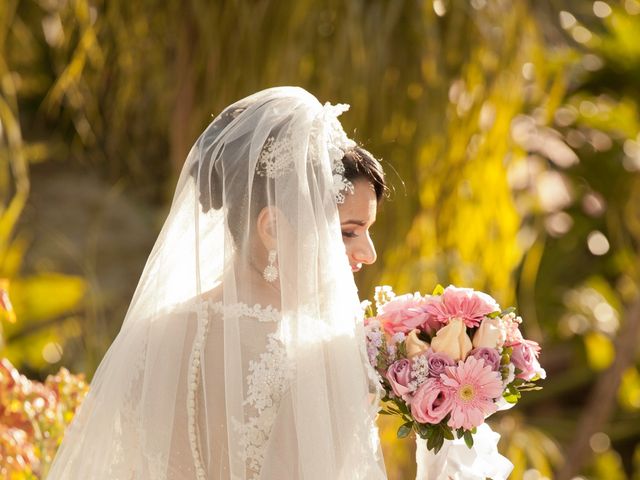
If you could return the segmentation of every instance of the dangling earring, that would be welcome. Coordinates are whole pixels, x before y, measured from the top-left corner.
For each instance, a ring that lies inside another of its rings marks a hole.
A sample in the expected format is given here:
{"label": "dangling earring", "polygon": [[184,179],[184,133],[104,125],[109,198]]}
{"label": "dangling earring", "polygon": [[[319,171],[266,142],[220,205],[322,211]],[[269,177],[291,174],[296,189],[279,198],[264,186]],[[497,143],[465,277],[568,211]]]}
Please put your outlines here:
{"label": "dangling earring", "polygon": [[263,276],[266,281],[271,283],[275,281],[278,277],[279,273],[277,268],[274,264],[277,254],[276,250],[269,250],[268,260],[269,264],[265,268],[263,272]]}

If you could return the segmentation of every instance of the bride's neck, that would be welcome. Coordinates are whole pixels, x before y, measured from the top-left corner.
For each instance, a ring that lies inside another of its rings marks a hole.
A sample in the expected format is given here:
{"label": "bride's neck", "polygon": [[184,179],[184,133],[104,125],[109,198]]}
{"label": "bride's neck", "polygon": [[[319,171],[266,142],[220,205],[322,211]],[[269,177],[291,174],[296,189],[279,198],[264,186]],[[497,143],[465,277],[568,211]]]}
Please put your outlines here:
{"label": "bride's neck", "polygon": [[[222,284],[213,289],[203,293],[204,297],[212,301],[239,302],[252,306],[258,303],[264,307],[269,305],[277,309],[281,309],[281,296],[278,281],[270,283],[265,280],[260,270],[250,262],[248,263],[241,259],[235,261],[233,267],[233,275],[230,271],[223,275],[223,280]],[[234,282],[233,286],[227,283],[225,288],[225,282]]]}
{"label": "bride's neck", "polygon": [[255,265],[242,262],[235,264],[236,284],[238,300],[251,305],[258,303],[263,306],[270,305],[275,308],[280,308],[281,298],[281,293],[279,289],[280,282],[267,282],[264,278],[262,273]]}

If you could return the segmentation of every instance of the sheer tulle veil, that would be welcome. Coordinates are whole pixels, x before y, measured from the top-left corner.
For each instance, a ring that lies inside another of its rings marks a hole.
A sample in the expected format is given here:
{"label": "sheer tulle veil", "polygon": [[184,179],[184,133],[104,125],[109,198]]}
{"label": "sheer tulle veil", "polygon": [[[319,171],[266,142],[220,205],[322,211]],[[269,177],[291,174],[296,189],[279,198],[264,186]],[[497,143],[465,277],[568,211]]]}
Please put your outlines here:
{"label": "sheer tulle veil", "polygon": [[[49,474],[48,479],[379,479],[385,476],[374,419],[377,408],[371,373],[364,351],[359,300],[341,237],[337,206],[353,187],[342,175],[341,158],[351,144],[337,118],[347,106],[324,104],[300,87],[280,87],[261,91],[229,106],[202,132],[185,161],[168,217],[150,255],[120,331],[94,375],[88,395],[67,432]],[[261,275],[268,264],[277,268],[277,278],[269,282]]]}

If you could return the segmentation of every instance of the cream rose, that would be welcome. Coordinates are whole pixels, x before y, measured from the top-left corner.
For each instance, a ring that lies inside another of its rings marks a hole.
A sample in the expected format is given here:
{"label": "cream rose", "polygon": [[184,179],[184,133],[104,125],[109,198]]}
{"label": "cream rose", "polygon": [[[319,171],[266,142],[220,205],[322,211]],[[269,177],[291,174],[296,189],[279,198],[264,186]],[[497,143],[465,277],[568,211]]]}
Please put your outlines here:
{"label": "cream rose", "polygon": [[476,348],[493,348],[502,347],[506,340],[506,330],[504,327],[500,318],[485,318],[480,325],[473,338],[473,346]]}
{"label": "cream rose", "polygon": [[443,353],[447,355],[455,361],[466,359],[467,354],[472,350],[472,343],[466,332],[465,323],[459,318],[453,318],[448,325],[440,329],[432,340],[431,347],[434,352],[439,353]]}
{"label": "cream rose", "polygon": [[429,344],[419,339],[417,335],[418,330],[413,329],[407,336],[405,342],[407,353],[408,358],[411,358],[425,352],[429,349]]}

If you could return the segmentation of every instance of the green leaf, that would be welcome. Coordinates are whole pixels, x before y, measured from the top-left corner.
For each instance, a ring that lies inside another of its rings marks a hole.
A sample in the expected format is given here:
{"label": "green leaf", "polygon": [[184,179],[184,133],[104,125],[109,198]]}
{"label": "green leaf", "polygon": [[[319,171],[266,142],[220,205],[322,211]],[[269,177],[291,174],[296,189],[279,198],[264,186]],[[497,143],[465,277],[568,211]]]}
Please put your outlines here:
{"label": "green leaf", "polygon": [[525,387],[520,387],[518,390],[521,392],[527,392],[534,391],[538,391],[543,389],[543,387],[539,386],[529,386]]}
{"label": "green leaf", "polygon": [[515,404],[521,397],[520,391],[512,383],[507,386],[507,388],[503,394],[503,398],[509,403]]}
{"label": "green leaf", "polygon": [[452,431],[450,427],[444,425],[440,425],[440,427],[443,433],[443,437],[446,439],[450,440],[454,440],[454,436]]}
{"label": "green leaf", "polygon": [[469,431],[465,431],[464,434],[464,440],[467,447],[471,449],[473,446],[474,442],[472,433]]}
{"label": "green leaf", "polygon": [[397,432],[397,437],[400,438],[406,438],[411,432],[412,426],[412,422],[408,422],[400,426]]}
{"label": "green leaf", "polygon": [[511,404],[515,404],[518,402],[519,398],[516,396],[505,392],[503,395],[504,400]]}
{"label": "green leaf", "polygon": [[371,305],[368,305],[364,311],[364,314],[365,318],[371,318],[375,316],[375,314]]}
{"label": "green leaf", "polygon": [[431,434],[431,430],[429,425],[421,424],[422,423],[415,422],[414,424],[414,428],[417,432],[420,437],[424,439],[428,439]]}
{"label": "green leaf", "polygon": [[403,413],[407,415],[410,415],[410,412],[406,404],[403,402],[399,400],[395,400],[395,403],[401,413]]}
{"label": "green leaf", "polygon": [[396,416],[402,416],[402,414],[393,408],[387,406],[386,408],[388,413],[391,415]]}
{"label": "green leaf", "polygon": [[433,453],[437,453],[442,447],[444,442],[444,438],[442,429],[436,428],[433,432],[432,436],[427,440],[427,448],[435,452]]}
{"label": "green leaf", "polygon": [[500,313],[500,316],[502,316],[506,315],[510,313],[514,313],[516,311],[515,307],[511,306],[504,310]]}

